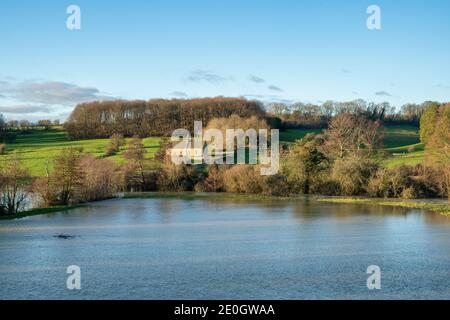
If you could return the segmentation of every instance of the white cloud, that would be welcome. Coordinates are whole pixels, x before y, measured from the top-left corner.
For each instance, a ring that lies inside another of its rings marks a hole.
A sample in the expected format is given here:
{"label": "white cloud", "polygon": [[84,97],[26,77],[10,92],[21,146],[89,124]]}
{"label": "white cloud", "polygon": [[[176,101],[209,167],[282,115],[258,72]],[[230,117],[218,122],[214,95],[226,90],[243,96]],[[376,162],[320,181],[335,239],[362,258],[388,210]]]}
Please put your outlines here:
{"label": "white cloud", "polygon": [[197,70],[190,72],[187,78],[188,81],[197,82],[203,81],[213,83],[217,83],[224,82],[230,80],[232,80],[232,78],[228,78],[218,74],[212,71],[206,70]]}
{"label": "white cloud", "polygon": [[101,96],[99,90],[93,87],[83,87],[73,84],[55,81],[25,81],[17,83],[4,82],[0,83],[0,94],[6,97],[27,103],[35,103],[51,105],[71,105],[94,100],[112,99],[111,97]]}
{"label": "white cloud", "polygon": [[272,85],[271,84],[268,88],[268,89],[274,91],[281,92],[284,91],[280,88],[276,86]]}
{"label": "white cloud", "polygon": [[48,107],[42,106],[22,105],[17,105],[15,106],[0,106],[0,113],[19,114],[42,113],[48,113],[51,111]]}
{"label": "white cloud", "polygon": [[172,96],[179,98],[185,98],[189,96],[184,92],[182,91],[174,91],[171,93],[171,97]]}
{"label": "white cloud", "polygon": [[381,90],[383,91],[379,91],[375,92],[375,95],[379,96],[383,96],[392,97],[392,94],[388,92]]}
{"label": "white cloud", "polygon": [[255,83],[264,83],[265,81],[266,80],[262,78],[254,75],[250,75],[249,78],[249,80]]}

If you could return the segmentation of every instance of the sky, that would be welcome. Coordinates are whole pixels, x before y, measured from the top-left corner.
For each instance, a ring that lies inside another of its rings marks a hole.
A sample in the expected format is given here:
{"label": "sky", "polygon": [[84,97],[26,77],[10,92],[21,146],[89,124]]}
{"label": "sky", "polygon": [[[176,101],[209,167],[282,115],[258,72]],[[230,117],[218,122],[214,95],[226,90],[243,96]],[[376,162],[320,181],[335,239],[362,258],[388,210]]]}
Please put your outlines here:
{"label": "sky", "polygon": [[[223,0],[139,0],[117,1],[87,0],[1,0],[0,5],[0,112],[8,119],[65,119],[76,104],[87,101],[109,99],[188,98],[218,96],[245,97],[267,101],[320,103],[329,100],[346,101],[361,99],[373,102],[389,102],[397,108],[406,103],[420,103],[427,100],[450,101],[450,0]],[[78,5],[81,11],[81,30],[69,30],[66,26],[68,5]],[[378,5],[381,11],[381,30],[368,30],[366,22],[369,16],[366,9],[371,5]]]}

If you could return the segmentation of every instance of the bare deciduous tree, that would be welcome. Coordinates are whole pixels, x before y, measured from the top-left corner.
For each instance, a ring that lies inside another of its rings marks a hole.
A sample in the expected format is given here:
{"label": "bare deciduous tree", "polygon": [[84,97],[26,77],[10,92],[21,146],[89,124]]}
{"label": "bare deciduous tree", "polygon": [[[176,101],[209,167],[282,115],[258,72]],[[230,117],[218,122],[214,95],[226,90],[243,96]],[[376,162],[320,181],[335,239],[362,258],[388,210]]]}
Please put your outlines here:
{"label": "bare deciduous tree", "polygon": [[0,214],[5,214],[12,215],[24,210],[27,202],[29,193],[28,186],[30,178],[28,170],[24,168],[16,153],[12,159],[5,160],[1,167],[0,178]]}

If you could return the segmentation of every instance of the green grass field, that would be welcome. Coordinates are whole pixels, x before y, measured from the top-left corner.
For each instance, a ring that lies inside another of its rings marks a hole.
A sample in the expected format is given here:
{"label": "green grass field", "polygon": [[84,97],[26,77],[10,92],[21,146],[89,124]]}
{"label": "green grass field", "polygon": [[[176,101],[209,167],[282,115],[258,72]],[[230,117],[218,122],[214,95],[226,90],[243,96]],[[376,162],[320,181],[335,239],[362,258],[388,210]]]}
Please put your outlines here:
{"label": "green grass field", "polygon": [[313,133],[317,134],[323,131],[323,129],[288,129],[288,130],[280,132],[280,142],[283,143],[287,143],[289,144],[294,142],[303,138],[309,133]]}
{"label": "green grass field", "polygon": [[[7,144],[6,155],[0,156],[0,159],[6,159],[16,152],[17,152],[25,167],[29,168],[31,176],[41,176],[45,174],[46,163],[65,148],[74,147],[82,148],[84,152],[92,154],[98,157],[105,157],[105,148],[109,139],[80,140],[78,141],[71,141],[65,132],[61,130],[54,129],[49,131],[41,130],[34,131],[29,134],[19,134],[15,143]],[[146,157],[152,160],[159,147],[160,138],[147,138],[143,140],[146,150]],[[123,154],[126,150],[128,146],[124,146],[118,154],[108,158],[114,160],[120,163],[124,161]]]}
{"label": "green grass field", "polygon": [[394,126],[390,126],[384,127],[384,141],[383,141],[385,148],[390,149],[418,144],[420,142],[419,135],[419,130],[417,127],[406,125],[396,125]]}
{"label": "green grass field", "polygon": [[[33,176],[41,176],[45,174],[46,163],[65,148],[72,147],[78,147],[82,148],[84,152],[92,154],[98,157],[104,157],[108,139],[81,140],[75,141],[70,140],[66,132],[59,129],[53,129],[51,130],[35,130],[28,134],[19,134],[15,142],[7,145],[6,154],[1,156],[0,159],[8,159],[13,153],[17,152],[25,165]],[[399,166],[404,164],[413,165],[421,163],[423,159],[424,149],[423,145],[419,141],[418,128],[411,126],[400,126],[391,126],[384,128],[384,132],[385,136],[384,141],[385,149],[388,153],[388,158],[384,160],[384,165],[390,168]],[[280,139],[282,143],[290,144],[302,138],[309,133],[318,133],[322,131],[321,129],[291,129],[280,133]],[[146,158],[153,159],[155,154],[159,149],[160,138],[155,137],[153,138],[147,138],[143,140],[146,150]],[[128,146],[124,146],[118,154],[108,158],[121,163],[124,161],[123,154],[126,150]]]}
{"label": "green grass field", "polygon": [[394,126],[389,126],[384,128],[384,145],[388,154],[388,158],[384,160],[384,165],[389,168],[394,168],[403,165],[415,165],[419,164],[423,161],[424,153],[424,145],[420,143],[419,130],[417,127],[405,125],[398,125]]}

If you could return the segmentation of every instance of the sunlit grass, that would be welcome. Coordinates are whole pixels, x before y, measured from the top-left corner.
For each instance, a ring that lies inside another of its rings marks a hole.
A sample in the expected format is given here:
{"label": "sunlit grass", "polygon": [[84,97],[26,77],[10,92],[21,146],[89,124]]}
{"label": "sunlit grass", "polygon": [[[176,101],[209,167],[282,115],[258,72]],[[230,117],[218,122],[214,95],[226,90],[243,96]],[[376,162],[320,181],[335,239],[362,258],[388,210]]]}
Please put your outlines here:
{"label": "sunlit grass", "polygon": [[315,134],[319,133],[323,131],[323,129],[287,129],[289,130],[281,131],[280,134],[280,142],[288,143],[292,143],[303,138],[309,133],[315,133]]}
{"label": "sunlit grass", "polygon": [[388,126],[384,128],[384,145],[388,153],[388,157],[383,162],[384,165],[389,168],[393,168],[405,165],[409,165],[413,166],[423,162],[424,152],[424,145],[420,143],[419,130],[417,127],[408,125],[397,125],[393,126]]}
{"label": "sunlit grass", "polygon": [[[0,156],[0,159],[7,159],[16,153],[23,162],[24,166],[29,169],[31,176],[43,176],[46,171],[46,166],[48,162],[51,169],[52,158],[66,148],[73,147],[82,148],[85,153],[89,153],[97,157],[105,157],[105,149],[109,139],[78,140],[74,141],[70,140],[66,132],[59,130],[35,130],[28,134],[19,134],[15,143],[7,144],[6,155]],[[147,138],[143,140],[146,151],[146,158],[153,159],[155,154],[159,149],[160,138],[155,137],[153,138]],[[125,160],[123,155],[127,148],[125,145],[118,154],[108,158],[122,164]],[[131,139],[125,139],[128,141]]]}
{"label": "sunlit grass", "polygon": [[431,203],[415,201],[414,200],[410,201],[405,200],[403,201],[399,200],[379,199],[357,198],[320,198],[316,200],[322,202],[336,203],[363,204],[387,206],[410,208],[426,210],[427,211],[439,213],[446,216],[450,216],[450,203]]}
{"label": "sunlit grass", "polygon": [[383,143],[385,148],[389,149],[403,147],[417,144],[420,142],[419,135],[419,130],[417,127],[409,125],[395,125],[391,126],[386,126],[383,128],[384,138]]}

